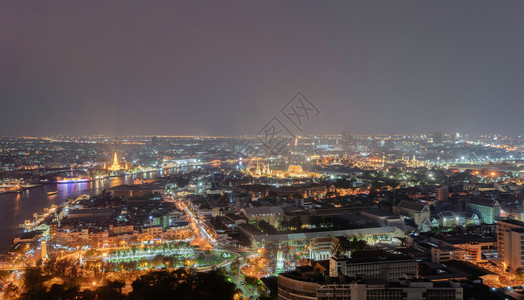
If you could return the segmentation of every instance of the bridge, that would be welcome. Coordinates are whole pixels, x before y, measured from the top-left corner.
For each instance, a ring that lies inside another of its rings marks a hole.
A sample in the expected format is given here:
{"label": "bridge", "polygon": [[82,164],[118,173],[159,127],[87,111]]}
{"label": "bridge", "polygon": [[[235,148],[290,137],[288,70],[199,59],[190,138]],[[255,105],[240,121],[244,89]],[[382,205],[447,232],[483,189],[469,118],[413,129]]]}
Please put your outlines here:
{"label": "bridge", "polygon": [[20,258],[20,259],[18,263],[4,261],[0,262],[0,271],[7,271],[24,270],[30,268],[34,266],[34,263],[26,258],[27,257],[23,257],[17,256],[16,258]]}
{"label": "bridge", "polygon": [[25,270],[31,267],[26,266],[0,266],[0,271],[14,271]]}
{"label": "bridge", "polygon": [[23,262],[22,263],[16,264],[4,263],[0,263],[0,271],[7,271],[24,270],[30,268],[31,266]]}

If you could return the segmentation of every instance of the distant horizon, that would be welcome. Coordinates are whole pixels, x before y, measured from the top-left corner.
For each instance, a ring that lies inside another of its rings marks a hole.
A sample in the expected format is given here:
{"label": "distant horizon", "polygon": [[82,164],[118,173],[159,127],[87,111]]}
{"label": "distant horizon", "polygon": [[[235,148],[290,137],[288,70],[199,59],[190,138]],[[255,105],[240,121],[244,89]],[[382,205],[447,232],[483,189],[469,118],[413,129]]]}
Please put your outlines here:
{"label": "distant horizon", "polygon": [[[166,134],[130,134],[118,135],[96,134],[80,134],[62,135],[56,134],[58,135],[0,135],[0,138],[40,138],[59,137],[63,138],[70,137],[97,137],[112,138],[135,137],[148,137],[171,138],[211,137],[209,138],[218,137],[231,138],[250,137],[255,138],[261,135],[251,134],[225,135],[209,135],[187,134],[174,134],[170,135]],[[481,136],[492,136],[515,137],[524,137],[524,135],[514,135],[495,133],[479,133],[481,134],[453,131],[449,132],[439,131],[435,131],[427,133],[390,133],[392,134],[384,133],[382,134],[378,133],[362,133],[345,130],[348,132],[356,136],[432,136],[434,133],[439,132],[443,135],[447,135],[460,134],[461,137],[465,135],[478,137]],[[304,137],[309,138],[316,136],[342,136],[342,130],[338,133],[328,133],[308,134],[296,135],[300,138]]]}

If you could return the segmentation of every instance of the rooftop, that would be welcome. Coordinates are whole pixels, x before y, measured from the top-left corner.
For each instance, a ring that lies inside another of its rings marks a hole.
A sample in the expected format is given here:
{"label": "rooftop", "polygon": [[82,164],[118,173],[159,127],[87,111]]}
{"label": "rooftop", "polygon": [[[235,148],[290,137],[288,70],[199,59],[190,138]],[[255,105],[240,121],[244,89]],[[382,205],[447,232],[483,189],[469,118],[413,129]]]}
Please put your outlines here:
{"label": "rooftop", "polygon": [[500,206],[497,200],[489,199],[490,198],[475,197],[471,197],[469,201],[466,202],[471,203],[485,206],[489,206],[493,207],[496,206]]}
{"label": "rooftop", "polygon": [[284,213],[283,209],[279,206],[271,206],[267,207],[260,207],[244,208],[243,210],[247,216],[265,215],[274,214],[279,215],[283,215]]}
{"label": "rooftop", "polygon": [[426,208],[427,210],[427,204],[422,202],[414,201],[402,200],[398,205],[398,207],[416,211],[420,212],[424,210]]}

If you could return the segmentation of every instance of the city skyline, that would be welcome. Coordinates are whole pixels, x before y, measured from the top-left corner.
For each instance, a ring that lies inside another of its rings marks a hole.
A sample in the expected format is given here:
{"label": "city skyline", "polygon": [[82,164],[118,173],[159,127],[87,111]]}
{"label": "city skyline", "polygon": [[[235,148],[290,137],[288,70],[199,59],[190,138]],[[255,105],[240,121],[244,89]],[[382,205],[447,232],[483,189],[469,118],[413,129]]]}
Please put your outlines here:
{"label": "city skyline", "polygon": [[117,2],[38,3],[0,2],[0,56],[3,62],[0,71],[0,96],[3,114],[0,123],[0,136],[91,135],[255,135],[284,105],[298,91],[302,91],[321,111],[320,116],[304,125],[304,134],[330,134],[347,130],[362,134],[431,133],[435,131],[520,135],[523,88],[519,81],[523,74],[521,55],[524,41],[520,31],[524,22],[518,13],[523,7],[522,3],[509,1],[502,5],[487,1],[459,1],[452,4],[408,2],[398,3],[320,3],[301,1],[250,3],[161,3],[126,2],[126,6]]}
{"label": "city skyline", "polygon": [[130,299],[268,300],[359,299],[524,299],[524,135],[521,114],[524,109],[524,34],[524,2],[511,0],[406,1],[224,0],[171,1],[117,0],[62,1],[0,0],[0,299]]}

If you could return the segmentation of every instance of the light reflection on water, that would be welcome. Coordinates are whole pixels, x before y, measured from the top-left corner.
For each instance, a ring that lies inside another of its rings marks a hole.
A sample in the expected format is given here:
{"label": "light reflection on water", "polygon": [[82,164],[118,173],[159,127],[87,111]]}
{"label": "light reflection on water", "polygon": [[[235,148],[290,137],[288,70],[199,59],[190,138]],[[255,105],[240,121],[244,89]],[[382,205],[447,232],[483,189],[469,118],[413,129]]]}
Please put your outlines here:
{"label": "light reflection on water", "polygon": [[[69,197],[73,197],[82,194],[97,195],[101,194],[104,189],[123,184],[133,184],[135,178],[149,179],[161,176],[164,172],[157,172],[143,173],[135,175],[129,175],[121,177],[115,177],[88,182],[60,184],[50,184],[26,190],[21,193],[14,193],[0,194],[0,253],[6,253],[9,248],[13,237],[20,232],[18,228],[26,219],[31,219],[35,212],[40,214],[47,208],[54,204],[58,205],[64,203]],[[59,191],[59,193],[54,195],[46,195],[52,191]]]}

